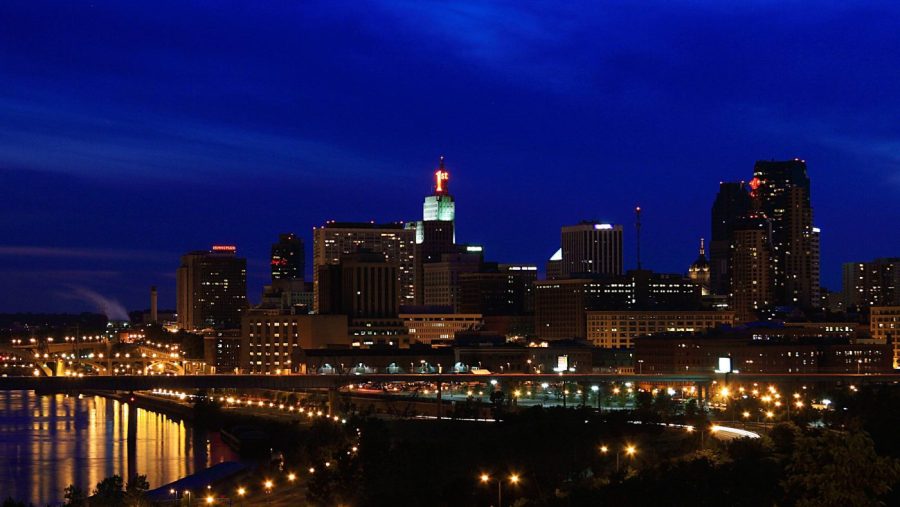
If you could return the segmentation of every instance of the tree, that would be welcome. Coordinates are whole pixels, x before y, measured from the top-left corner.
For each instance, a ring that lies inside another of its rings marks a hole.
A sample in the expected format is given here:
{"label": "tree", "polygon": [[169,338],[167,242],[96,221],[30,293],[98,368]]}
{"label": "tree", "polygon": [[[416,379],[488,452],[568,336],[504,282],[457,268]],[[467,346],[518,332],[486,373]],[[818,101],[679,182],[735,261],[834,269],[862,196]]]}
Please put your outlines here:
{"label": "tree", "polygon": [[0,506],[1,507],[31,507],[31,504],[27,504],[22,501],[18,501],[10,497],[8,497]]}
{"label": "tree", "polygon": [[129,506],[137,506],[135,507],[150,505],[146,498],[146,493],[149,489],[149,483],[145,475],[134,475],[129,481],[126,486],[125,493],[125,504]]}
{"label": "tree", "polygon": [[794,451],[787,467],[787,475],[784,485],[788,497],[795,500],[798,507],[829,506],[840,507],[859,507],[883,504],[882,499],[891,490],[891,486],[900,479],[900,463],[895,459],[877,455],[871,438],[863,432],[844,433],[826,432],[819,435],[803,436],[796,440]]}
{"label": "tree", "polygon": [[105,507],[116,507],[124,505],[123,478],[117,474],[106,478],[97,484],[93,492],[93,496],[99,504]]}
{"label": "tree", "polygon": [[82,488],[70,483],[70,485],[64,489],[64,497],[66,501],[65,507],[87,507],[87,496]]}

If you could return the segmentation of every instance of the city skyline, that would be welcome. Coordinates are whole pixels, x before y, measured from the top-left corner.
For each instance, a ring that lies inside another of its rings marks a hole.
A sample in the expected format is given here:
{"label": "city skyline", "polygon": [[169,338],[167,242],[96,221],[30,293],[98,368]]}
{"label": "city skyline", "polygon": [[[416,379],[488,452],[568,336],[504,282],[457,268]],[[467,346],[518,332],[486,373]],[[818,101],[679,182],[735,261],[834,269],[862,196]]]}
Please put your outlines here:
{"label": "city skyline", "polygon": [[[710,240],[709,213],[720,181],[750,180],[755,160],[803,158],[808,162],[817,224],[822,230],[822,284],[840,290],[841,264],[897,255],[900,237],[882,234],[881,216],[900,216],[900,180],[890,148],[897,128],[883,119],[900,98],[882,85],[896,80],[896,7],[825,5],[813,12],[801,7],[746,6],[725,12],[713,3],[672,4],[649,14],[634,7],[575,4],[548,17],[532,6],[496,7],[462,4],[454,10],[426,3],[412,17],[387,4],[342,16],[320,4],[252,10],[226,5],[215,13],[203,4],[117,5],[59,8],[51,14],[38,1],[8,4],[4,14],[16,20],[0,37],[6,85],[0,95],[0,184],[13,190],[0,203],[1,306],[12,311],[93,311],[95,296],[119,302],[128,310],[148,307],[148,287],[158,286],[161,307],[174,308],[174,270],[182,253],[218,243],[235,244],[248,260],[248,297],[255,302],[268,277],[268,249],[279,233],[294,232],[311,245],[311,229],[327,220],[385,222],[417,219],[438,155],[445,154],[458,207],[457,241],[484,244],[487,259],[543,265],[558,247],[559,228],[588,218],[624,225],[624,267],[635,266],[632,207],[643,207],[642,256],[646,268],[683,274],[695,258],[698,238]],[[141,33],[129,30],[135,17],[141,18]]]}

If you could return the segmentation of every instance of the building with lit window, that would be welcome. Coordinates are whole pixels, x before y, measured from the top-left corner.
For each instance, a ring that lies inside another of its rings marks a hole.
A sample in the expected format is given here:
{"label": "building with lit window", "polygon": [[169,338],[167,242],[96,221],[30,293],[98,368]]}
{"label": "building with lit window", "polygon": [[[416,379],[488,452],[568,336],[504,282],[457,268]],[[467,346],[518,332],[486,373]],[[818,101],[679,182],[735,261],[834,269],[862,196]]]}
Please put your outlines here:
{"label": "building with lit window", "polygon": [[177,320],[179,328],[188,330],[215,329],[236,329],[240,326],[241,316],[247,306],[246,291],[246,258],[236,257],[236,247],[229,245],[214,245],[210,251],[193,251],[182,256],[180,266],[177,271]]}
{"label": "building with lit window", "polygon": [[415,244],[416,230],[401,223],[380,224],[366,223],[329,222],[313,230],[313,264],[314,270],[313,291],[316,296],[314,303],[315,311],[320,311],[318,298],[319,290],[319,276],[324,266],[340,264],[342,256],[354,253],[360,249],[365,249],[382,255],[386,263],[396,266],[399,288],[397,305],[412,304],[415,299]]}
{"label": "building with lit window", "polygon": [[[408,331],[410,343],[417,343],[435,346],[444,346],[452,344],[458,332],[479,330],[483,326],[482,314],[444,313],[403,313],[399,316]],[[433,308],[425,308],[432,311],[438,310]]]}
{"label": "building with lit window", "polygon": [[757,321],[759,312],[774,306],[774,282],[775,262],[769,232],[769,222],[763,218],[745,220],[733,233],[733,242],[732,259],[730,267],[732,298],[732,307],[739,322]]}
{"label": "building with lit window", "polygon": [[650,336],[661,333],[700,333],[712,328],[734,325],[734,313],[714,311],[587,311],[587,340],[597,347],[608,348],[633,348],[635,338],[642,336]]}
{"label": "building with lit window", "polygon": [[713,330],[704,334],[668,333],[638,337],[635,341],[634,358],[640,372],[648,374],[695,373],[714,373],[720,357],[730,357],[733,370],[745,373],[882,373],[891,371],[891,351],[889,345],[856,342],[849,337],[824,337],[814,330],[771,327],[725,330]]}
{"label": "building with lit window", "polygon": [[900,368],[900,306],[886,306],[874,307],[870,307],[870,334],[873,341],[887,345],[892,349],[893,363],[893,368]]}
{"label": "building with lit window", "polygon": [[255,310],[243,317],[241,326],[240,367],[243,373],[264,374],[283,374],[291,371],[291,354],[297,349],[311,349],[331,347],[349,347],[351,342],[346,315],[320,315],[300,314],[294,315]]}
{"label": "building with lit window", "polygon": [[457,311],[461,302],[460,280],[463,275],[469,273],[476,273],[481,270],[483,259],[480,246],[467,253],[442,254],[440,260],[423,264],[423,272],[424,282],[423,286],[425,306],[449,306],[453,311]]}
{"label": "building with lit window", "polygon": [[537,266],[522,264],[495,264],[491,263],[483,266],[481,271],[474,273],[462,273],[459,277],[460,304],[457,310],[464,313],[477,313],[485,315],[523,315],[532,314],[534,310],[534,290],[533,285],[537,278]]}
{"label": "building with lit window", "polygon": [[623,271],[622,236],[622,226],[586,221],[576,225],[562,227],[561,234],[561,242],[562,256],[560,268],[560,276],[564,278],[572,277],[581,274],[606,275],[621,275]]}
{"label": "building with lit window", "polygon": [[206,364],[212,367],[215,373],[220,374],[232,374],[240,372],[241,331],[236,329],[234,330],[228,330],[218,331],[204,336],[204,360]]}
{"label": "building with lit window", "polygon": [[883,258],[868,262],[856,262],[843,264],[843,302],[845,308],[854,307],[863,310],[871,306],[900,305],[900,258]]}
{"label": "building with lit window", "polygon": [[731,292],[731,263],[733,235],[737,225],[747,216],[751,209],[751,200],[746,184],[742,182],[721,182],[718,193],[712,207],[711,218],[710,267],[710,287],[713,294],[724,296],[729,296]]}
{"label": "building with lit window", "polygon": [[416,270],[416,292],[415,305],[427,305],[426,299],[427,285],[425,265],[442,262],[444,254],[456,254],[466,251],[455,244],[455,199],[449,191],[449,182],[450,176],[444,165],[443,155],[439,162],[439,166],[434,175],[434,184],[432,188],[432,194],[425,197],[423,208],[423,220],[415,222],[416,240],[415,252]]}
{"label": "building with lit window", "polygon": [[641,310],[652,311],[675,310],[701,310],[701,289],[689,279],[680,275],[656,273],[646,270],[633,270],[622,276],[572,279],[542,280],[534,282],[535,314],[535,333],[539,338],[547,340],[570,339],[587,339],[587,312],[591,310]]}

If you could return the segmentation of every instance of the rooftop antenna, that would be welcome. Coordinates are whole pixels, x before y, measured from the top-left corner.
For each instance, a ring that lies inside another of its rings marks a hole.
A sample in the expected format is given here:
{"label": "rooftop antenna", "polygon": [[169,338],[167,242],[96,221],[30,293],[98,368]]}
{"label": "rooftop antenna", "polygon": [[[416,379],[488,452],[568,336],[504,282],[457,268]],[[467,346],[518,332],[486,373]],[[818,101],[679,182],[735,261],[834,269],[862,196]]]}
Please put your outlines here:
{"label": "rooftop antenna", "polygon": [[635,210],[636,222],[635,224],[637,236],[637,271],[642,269],[641,259],[640,242],[641,220],[641,207],[636,205]]}

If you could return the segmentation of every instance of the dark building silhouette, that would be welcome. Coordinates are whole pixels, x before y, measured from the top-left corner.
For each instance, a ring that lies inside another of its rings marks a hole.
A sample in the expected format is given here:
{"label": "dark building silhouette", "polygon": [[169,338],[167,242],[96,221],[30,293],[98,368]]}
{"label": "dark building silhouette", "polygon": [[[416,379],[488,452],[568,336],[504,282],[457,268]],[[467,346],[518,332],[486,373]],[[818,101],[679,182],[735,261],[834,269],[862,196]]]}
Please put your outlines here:
{"label": "dark building silhouette", "polygon": [[746,185],[742,182],[722,182],[712,209],[710,255],[710,289],[713,294],[726,296],[731,294],[730,264],[731,260],[731,244],[736,224],[747,216],[751,209],[751,201]]}
{"label": "dark building silhouette", "polygon": [[457,310],[461,313],[479,314],[488,316],[503,315],[524,315],[534,313],[534,291],[533,284],[537,278],[537,267],[532,265],[508,264],[499,264],[489,263],[478,273],[463,273],[459,275],[460,297],[460,304]]}
{"label": "dark building silhouette", "polygon": [[304,280],[305,272],[305,248],[303,240],[292,233],[288,233],[279,235],[279,242],[272,245],[271,250],[271,257],[270,261],[272,281],[283,280]]}
{"label": "dark building silhouette", "polygon": [[843,301],[846,308],[853,307],[863,310],[872,306],[881,306],[900,305],[900,258],[880,258],[870,262],[843,263]]}

